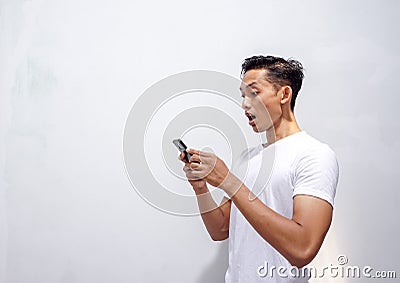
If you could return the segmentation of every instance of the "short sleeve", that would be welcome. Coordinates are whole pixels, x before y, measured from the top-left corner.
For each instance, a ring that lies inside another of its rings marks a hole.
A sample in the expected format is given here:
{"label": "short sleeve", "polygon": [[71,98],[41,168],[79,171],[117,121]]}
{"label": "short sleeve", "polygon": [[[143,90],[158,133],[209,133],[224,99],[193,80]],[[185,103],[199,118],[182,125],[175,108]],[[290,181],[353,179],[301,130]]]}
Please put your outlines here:
{"label": "short sleeve", "polygon": [[336,192],[339,174],[339,167],[336,156],[330,147],[324,144],[315,149],[302,154],[298,160],[294,163],[292,173],[292,183],[294,187],[293,193],[293,197],[301,194],[313,196],[323,199],[334,206],[334,199]]}

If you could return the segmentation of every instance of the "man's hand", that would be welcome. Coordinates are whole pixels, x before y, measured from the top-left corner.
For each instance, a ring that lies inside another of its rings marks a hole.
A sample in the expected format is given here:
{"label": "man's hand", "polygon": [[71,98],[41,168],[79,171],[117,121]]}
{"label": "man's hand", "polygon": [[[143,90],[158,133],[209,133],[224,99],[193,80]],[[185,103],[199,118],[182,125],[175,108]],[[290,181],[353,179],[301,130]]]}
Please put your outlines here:
{"label": "man's hand", "polygon": [[184,171],[189,182],[192,186],[196,194],[197,193],[202,193],[206,188],[206,182],[204,179],[200,179],[196,177],[193,175],[193,171],[190,166],[192,165],[186,161],[184,152],[183,154],[182,152],[179,157],[179,161],[180,160],[185,163],[185,167],[184,165],[183,170]]}
{"label": "man's hand", "polygon": [[219,188],[229,175],[230,171],[223,161],[214,154],[200,151],[198,150],[190,149],[186,151],[192,155],[189,161],[189,166],[188,171],[190,171],[190,176],[195,179],[199,180],[200,179],[204,180],[211,185]]}

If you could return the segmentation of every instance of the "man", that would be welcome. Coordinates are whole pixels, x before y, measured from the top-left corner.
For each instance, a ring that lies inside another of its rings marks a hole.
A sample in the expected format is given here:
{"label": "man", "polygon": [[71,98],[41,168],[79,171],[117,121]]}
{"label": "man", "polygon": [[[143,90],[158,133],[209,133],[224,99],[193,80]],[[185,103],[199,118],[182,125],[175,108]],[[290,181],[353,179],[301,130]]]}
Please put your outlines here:
{"label": "man", "polygon": [[[338,178],[338,166],[335,154],[327,145],[318,141],[299,128],[293,112],[296,99],[301,87],[303,78],[303,67],[298,61],[271,56],[255,56],[246,59],[242,65],[242,83],[240,88],[243,99],[242,107],[249,120],[249,124],[255,132],[266,132],[268,143],[250,150],[240,160],[248,160],[250,169],[244,181],[229,170],[223,161],[213,154],[191,149],[187,151],[193,155],[184,167],[186,175],[196,194],[201,215],[206,228],[212,239],[218,241],[229,238],[229,265],[225,278],[226,282],[307,282],[307,278],[295,276],[293,266],[300,268],[310,263],[319,250],[331,223],[334,199]],[[276,153],[272,172],[264,172],[262,167],[254,169],[255,160],[272,147]],[[209,192],[207,183],[222,189],[227,195],[218,207]],[[264,185],[253,180],[257,174],[252,174],[251,170],[258,170],[258,173],[270,175]],[[268,270],[273,265],[276,272]],[[179,158],[184,161],[182,154]],[[260,191],[256,196],[255,191]]]}

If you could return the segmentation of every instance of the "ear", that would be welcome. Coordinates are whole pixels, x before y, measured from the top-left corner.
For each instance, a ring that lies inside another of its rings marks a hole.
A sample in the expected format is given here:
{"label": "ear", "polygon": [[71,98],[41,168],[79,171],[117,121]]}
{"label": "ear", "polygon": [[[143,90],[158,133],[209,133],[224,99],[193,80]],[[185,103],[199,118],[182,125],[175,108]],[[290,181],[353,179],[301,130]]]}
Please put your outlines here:
{"label": "ear", "polygon": [[284,104],[290,105],[290,103],[292,96],[292,90],[290,86],[285,86],[280,89],[281,96],[281,105],[286,105]]}

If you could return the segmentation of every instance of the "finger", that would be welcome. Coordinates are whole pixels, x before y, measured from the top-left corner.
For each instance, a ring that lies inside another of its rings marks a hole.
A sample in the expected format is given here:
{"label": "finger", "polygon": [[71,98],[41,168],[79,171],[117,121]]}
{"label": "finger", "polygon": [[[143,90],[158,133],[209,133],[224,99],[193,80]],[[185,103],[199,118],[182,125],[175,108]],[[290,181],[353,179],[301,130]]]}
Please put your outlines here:
{"label": "finger", "polygon": [[189,164],[187,160],[186,161],[186,157],[184,153],[181,153],[178,158],[178,159],[184,163],[186,164],[184,165]]}
{"label": "finger", "polygon": [[212,157],[215,155],[212,153],[206,152],[192,149],[188,149],[187,152],[193,155],[198,155],[200,159],[201,158],[207,158]]}
{"label": "finger", "polygon": [[195,149],[190,149],[192,148],[186,150],[186,151],[191,154],[194,155],[195,154],[199,155],[200,153],[200,151]]}
{"label": "finger", "polygon": [[198,168],[192,168],[190,163],[185,163],[185,167],[184,165],[183,170],[187,175],[187,173],[192,171]]}
{"label": "finger", "polygon": [[189,160],[190,163],[195,162],[200,163],[201,161],[200,156],[197,154],[193,154],[191,158]]}
{"label": "finger", "polygon": [[201,179],[202,174],[200,174],[200,173],[193,170],[187,166],[186,165],[183,169],[183,170],[185,173],[187,179],[190,180],[197,180]]}
{"label": "finger", "polygon": [[184,165],[183,170],[187,175],[188,171],[192,170],[187,166],[185,166]]}
{"label": "finger", "polygon": [[201,166],[199,163],[193,162],[189,164],[189,168],[192,170],[199,170]]}
{"label": "finger", "polygon": [[189,171],[186,175],[186,176],[188,179],[189,180],[199,180],[204,178],[204,174],[203,174],[199,172],[193,171]]}
{"label": "finger", "polygon": [[200,157],[207,158],[217,158],[217,156],[212,152],[207,152],[204,151],[200,152]]}

